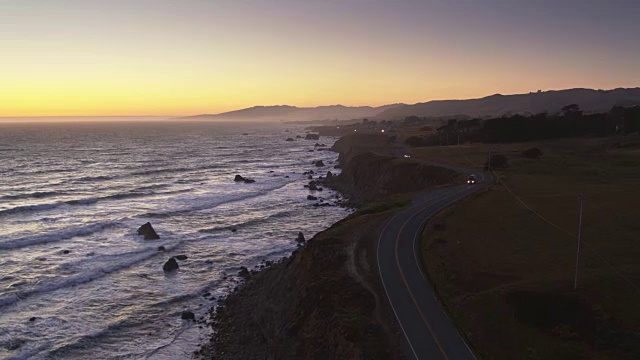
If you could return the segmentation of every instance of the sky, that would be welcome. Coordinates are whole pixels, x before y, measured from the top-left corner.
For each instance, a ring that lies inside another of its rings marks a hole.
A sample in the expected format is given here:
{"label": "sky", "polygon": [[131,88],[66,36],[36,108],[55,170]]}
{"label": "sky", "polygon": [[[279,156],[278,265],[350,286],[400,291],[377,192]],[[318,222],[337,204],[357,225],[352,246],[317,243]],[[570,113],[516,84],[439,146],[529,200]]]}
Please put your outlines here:
{"label": "sky", "polygon": [[229,0],[0,0],[0,116],[174,116],[223,112],[256,105],[314,106],[335,104],[376,106],[393,103],[413,103],[439,99],[475,98],[498,93],[507,94],[580,87],[600,89],[640,86],[640,0],[319,0]]}

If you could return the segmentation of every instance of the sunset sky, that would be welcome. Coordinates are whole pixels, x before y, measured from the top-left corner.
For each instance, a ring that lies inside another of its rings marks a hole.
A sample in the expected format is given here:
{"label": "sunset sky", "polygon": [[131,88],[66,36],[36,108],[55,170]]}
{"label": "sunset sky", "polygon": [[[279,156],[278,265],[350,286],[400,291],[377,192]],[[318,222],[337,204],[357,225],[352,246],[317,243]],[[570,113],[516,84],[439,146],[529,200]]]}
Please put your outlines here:
{"label": "sunset sky", "polygon": [[380,105],[399,102],[412,103],[438,99],[481,97],[499,92],[505,94],[578,87],[602,89],[640,86],[640,0],[593,0],[329,0],[311,1],[295,0],[231,1],[201,0],[1,0],[0,5],[0,116],[143,115],[184,115],[222,112],[255,105]]}

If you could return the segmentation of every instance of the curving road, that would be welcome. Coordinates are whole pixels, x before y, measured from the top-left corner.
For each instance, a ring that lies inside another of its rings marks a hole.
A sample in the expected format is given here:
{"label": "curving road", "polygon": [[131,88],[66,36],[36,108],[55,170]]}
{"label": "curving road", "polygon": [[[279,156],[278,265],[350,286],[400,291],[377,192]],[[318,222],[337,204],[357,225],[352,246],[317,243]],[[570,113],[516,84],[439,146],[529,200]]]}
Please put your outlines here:
{"label": "curving road", "polygon": [[422,270],[420,261],[419,236],[426,221],[443,208],[490,185],[492,177],[487,173],[477,175],[477,185],[458,185],[434,190],[418,196],[410,207],[397,214],[387,222],[379,238],[377,249],[377,258],[380,275],[388,299],[406,339],[405,354],[407,359],[442,359],[446,360],[463,359],[476,359],[473,353],[459,333],[436,298],[435,294]]}

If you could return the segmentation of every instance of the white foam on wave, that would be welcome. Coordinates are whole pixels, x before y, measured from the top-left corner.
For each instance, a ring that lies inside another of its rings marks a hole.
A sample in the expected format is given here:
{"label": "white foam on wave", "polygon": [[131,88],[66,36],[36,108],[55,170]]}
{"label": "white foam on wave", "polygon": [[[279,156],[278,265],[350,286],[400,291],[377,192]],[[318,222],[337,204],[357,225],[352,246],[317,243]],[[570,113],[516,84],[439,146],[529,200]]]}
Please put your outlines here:
{"label": "white foam on wave", "polygon": [[[119,258],[125,258],[119,261],[103,264],[98,264],[90,270],[80,274],[71,276],[57,280],[52,280],[41,286],[9,295],[4,297],[0,297],[0,306],[6,306],[34,295],[46,293],[69,287],[86,283],[102,278],[117,271],[131,267],[154,256],[162,254],[162,252],[157,250],[157,247],[145,248],[145,251],[137,251],[127,254],[120,255]],[[175,242],[170,245],[165,246],[169,251],[180,245],[180,242]],[[112,259],[118,257],[108,257]],[[131,254],[133,256],[126,256]]]}
{"label": "white foam on wave", "polygon": [[47,210],[55,208],[64,204],[64,202],[56,202],[54,203],[50,203],[34,205],[19,206],[3,210],[0,210],[0,216],[14,214],[22,212]]}
{"label": "white foam on wave", "polygon": [[27,236],[3,242],[0,243],[0,249],[13,249],[36,245],[65,240],[80,236],[87,236],[101,231],[109,227],[115,226],[118,221],[109,221],[106,222],[77,227],[68,228],[36,236]]}
{"label": "white foam on wave", "polygon": [[[42,177],[27,179],[33,186],[17,189],[14,184],[9,187],[11,194],[26,194],[27,198],[11,205],[40,205],[25,193],[52,189],[66,194],[40,200],[46,202],[65,200],[55,211],[44,207],[15,212],[16,216],[1,218],[12,226],[11,238],[0,239],[0,249],[17,249],[10,255],[35,257],[52,249],[59,249],[59,244],[28,247],[40,243],[62,241],[74,251],[68,256],[47,256],[46,261],[36,263],[20,262],[6,268],[31,279],[22,287],[7,288],[0,300],[0,317],[10,326],[25,328],[25,316],[31,316],[29,309],[37,308],[34,316],[55,316],[69,321],[65,325],[49,323],[29,345],[8,353],[19,358],[67,358],[71,359],[128,357],[179,358],[177,349],[191,353],[202,340],[190,333],[199,331],[193,324],[180,321],[180,311],[187,308],[200,316],[206,312],[213,299],[201,297],[207,291],[219,298],[236,286],[238,265],[258,265],[259,261],[280,258],[295,248],[294,236],[298,229],[309,234],[321,220],[295,215],[299,211],[313,211],[302,186],[307,180],[301,172],[325,170],[314,166],[311,160],[335,160],[335,155],[328,152],[308,152],[314,142],[296,143],[294,149],[282,148],[282,134],[270,130],[262,136],[239,137],[241,130],[234,136],[217,132],[173,132],[163,139],[146,131],[104,140],[130,147],[132,139],[141,145],[116,156],[106,156],[114,151],[95,152],[89,156],[63,153],[82,163],[73,179],[65,174],[46,179]],[[173,276],[162,277],[161,265],[164,258],[179,252],[190,257]],[[150,243],[135,235],[135,228],[154,215],[163,219],[150,220],[162,238]],[[37,152],[40,163],[28,162],[31,167],[51,167],[59,163],[58,158]],[[161,187],[190,188],[188,194],[150,193]],[[115,228],[102,231],[92,223],[121,218]],[[233,183],[235,173],[257,180],[254,184]],[[184,326],[192,327],[188,334],[175,334]],[[226,232],[217,233],[213,228],[224,224]],[[232,235],[227,226],[237,226],[239,231]],[[112,201],[120,197],[132,200],[140,194],[140,200]],[[26,236],[25,229],[33,229],[33,236]],[[61,143],[58,150],[65,151],[68,146]],[[214,234],[197,231],[201,229],[211,229]],[[159,244],[166,248],[166,252],[158,251]],[[127,190],[134,188],[131,199]],[[77,297],[68,307],[70,297]],[[42,324],[39,317],[33,325]],[[37,353],[28,347],[42,349]]]}
{"label": "white foam on wave", "polygon": [[[220,193],[210,196],[194,195],[187,197],[175,198],[171,200],[180,202],[177,204],[171,204],[172,207],[178,207],[178,209],[151,212],[143,215],[140,217],[164,217],[214,208],[224,204],[226,204],[243,201],[252,198],[257,197],[286,186],[295,180],[273,183],[267,186],[258,186],[254,188],[258,191],[244,191],[231,195],[221,195]],[[230,186],[243,186],[252,187],[258,183],[246,184],[230,184]],[[182,204],[191,204],[191,205],[179,207]]]}
{"label": "white foam on wave", "polygon": [[159,196],[163,196],[182,193],[191,191],[193,189],[185,189],[161,192],[145,191],[140,191],[140,189],[135,189],[130,191],[97,197],[92,197],[68,200],[42,204],[18,206],[16,207],[3,210],[0,210],[0,217],[4,215],[10,215],[27,212],[34,212],[50,210],[63,206],[83,206],[92,205],[100,201],[113,200],[111,201],[150,197]]}

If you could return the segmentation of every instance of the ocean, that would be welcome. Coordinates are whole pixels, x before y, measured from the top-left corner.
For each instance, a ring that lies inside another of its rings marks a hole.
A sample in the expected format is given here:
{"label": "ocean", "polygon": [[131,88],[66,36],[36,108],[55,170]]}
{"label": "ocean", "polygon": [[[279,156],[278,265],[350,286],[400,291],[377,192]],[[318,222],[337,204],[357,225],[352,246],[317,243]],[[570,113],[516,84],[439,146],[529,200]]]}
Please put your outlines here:
{"label": "ocean", "polygon": [[[321,200],[335,205],[338,194],[328,189],[313,194],[320,200],[307,200],[310,191],[302,186],[310,180],[302,173],[311,170],[323,175],[329,170],[335,173],[336,153],[317,150],[316,141],[330,147],[336,139],[284,141],[289,137],[304,136],[304,128],[290,125],[149,122],[0,124],[0,358],[19,359],[186,359],[212,336],[208,327],[181,318],[182,310],[192,311],[200,319],[219,299],[239,284],[238,270],[289,255],[297,246],[295,239],[300,230],[307,239],[349,213],[340,206],[313,206]],[[145,240],[135,232],[138,227],[150,221],[161,239]],[[187,259],[178,261],[180,270],[166,274],[162,264],[175,255],[186,255]],[[255,183],[233,182],[236,174],[255,179]],[[326,166],[318,167],[311,163],[321,159]]]}

